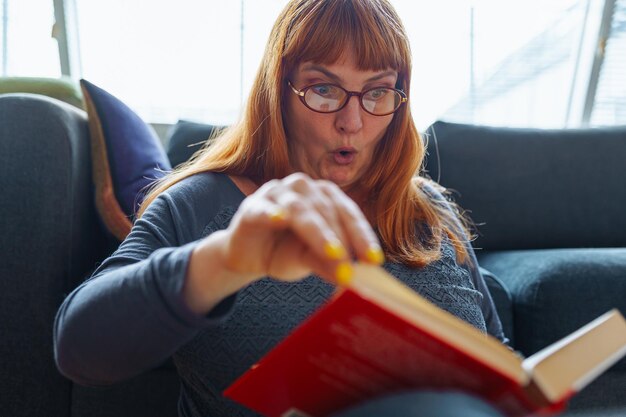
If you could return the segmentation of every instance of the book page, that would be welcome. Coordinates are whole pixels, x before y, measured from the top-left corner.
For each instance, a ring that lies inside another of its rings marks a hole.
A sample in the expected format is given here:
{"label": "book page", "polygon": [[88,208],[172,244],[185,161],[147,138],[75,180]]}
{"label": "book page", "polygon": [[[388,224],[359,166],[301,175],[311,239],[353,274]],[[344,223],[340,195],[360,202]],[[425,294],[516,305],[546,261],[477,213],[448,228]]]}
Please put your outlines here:
{"label": "book page", "polygon": [[626,354],[626,321],[616,308],[603,315],[570,335],[540,351],[525,360],[523,366],[530,373],[532,378],[549,400],[555,402],[560,400],[574,392],[579,391]]}

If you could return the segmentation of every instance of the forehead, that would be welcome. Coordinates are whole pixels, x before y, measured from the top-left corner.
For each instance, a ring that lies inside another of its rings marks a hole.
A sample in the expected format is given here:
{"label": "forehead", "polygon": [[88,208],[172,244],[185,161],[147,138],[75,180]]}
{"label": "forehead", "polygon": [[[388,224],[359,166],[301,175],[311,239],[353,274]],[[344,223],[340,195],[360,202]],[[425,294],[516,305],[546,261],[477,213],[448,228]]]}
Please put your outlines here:
{"label": "forehead", "polygon": [[346,79],[352,79],[365,80],[374,78],[378,79],[385,78],[391,78],[396,79],[398,74],[397,71],[391,68],[381,69],[367,69],[359,67],[352,53],[344,53],[339,59],[331,63],[323,63],[311,61],[305,61],[296,66],[296,72],[301,74],[316,73],[321,73],[330,78],[339,80]]}
{"label": "forehead", "polygon": [[362,70],[352,67],[341,65],[327,65],[311,63],[304,63],[298,67],[298,71],[302,76],[321,74],[336,81],[351,80],[359,81],[357,80],[372,81],[386,79],[396,80],[398,75],[396,71],[391,69],[378,71],[368,70]]}

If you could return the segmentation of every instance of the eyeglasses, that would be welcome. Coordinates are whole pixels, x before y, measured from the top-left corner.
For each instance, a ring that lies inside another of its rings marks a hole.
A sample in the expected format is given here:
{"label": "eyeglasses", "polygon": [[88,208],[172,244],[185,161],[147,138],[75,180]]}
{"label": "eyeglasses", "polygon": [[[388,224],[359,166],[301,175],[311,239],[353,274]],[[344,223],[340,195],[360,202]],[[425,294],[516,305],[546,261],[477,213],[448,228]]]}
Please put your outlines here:
{"label": "eyeglasses", "polygon": [[339,111],[344,108],[352,96],[358,97],[361,107],[368,113],[377,116],[383,116],[391,114],[398,110],[408,100],[406,95],[403,91],[396,89],[384,87],[377,87],[360,92],[349,91],[338,85],[327,83],[322,83],[306,86],[300,90],[296,89],[289,80],[288,85],[306,107],[316,112],[323,113],[331,113]]}

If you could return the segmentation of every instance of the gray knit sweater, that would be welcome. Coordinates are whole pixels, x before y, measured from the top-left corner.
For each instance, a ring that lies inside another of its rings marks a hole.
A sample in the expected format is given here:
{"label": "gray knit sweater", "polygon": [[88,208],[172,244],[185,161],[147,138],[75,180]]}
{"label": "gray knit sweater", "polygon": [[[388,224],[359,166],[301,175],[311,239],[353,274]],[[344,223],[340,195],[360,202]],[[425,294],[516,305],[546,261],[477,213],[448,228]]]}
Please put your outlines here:
{"label": "gray knit sweater", "polygon": [[[265,354],[332,294],[333,286],[313,276],[296,283],[285,283],[266,278],[256,282],[224,300],[206,316],[195,316],[182,301],[182,288],[190,255],[198,240],[218,230],[226,228],[239,205],[245,197],[225,174],[205,173],[193,176],[177,184],[159,196],[135,224],[131,233],[115,253],[98,268],[92,277],[68,296],[59,310],[55,324],[55,353],[60,370],[75,381],[88,385],[103,385],[129,378],[160,364],[172,355],[183,383],[178,413],[185,417],[256,416],[252,412],[222,397],[220,392]],[[413,269],[400,264],[386,263],[383,267],[440,307],[504,341],[500,322],[472,252],[470,266],[457,265],[454,249],[448,240],[444,240],[441,259],[421,269]]]}

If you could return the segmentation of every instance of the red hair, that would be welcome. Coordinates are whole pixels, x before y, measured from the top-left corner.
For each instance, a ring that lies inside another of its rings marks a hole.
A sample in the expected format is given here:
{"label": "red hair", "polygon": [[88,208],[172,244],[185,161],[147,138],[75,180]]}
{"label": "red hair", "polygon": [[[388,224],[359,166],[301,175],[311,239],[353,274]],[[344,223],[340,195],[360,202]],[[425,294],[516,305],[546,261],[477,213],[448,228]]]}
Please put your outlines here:
{"label": "red hair", "polygon": [[[300,63],[309,61],[322,64],[337,63],[346,48],[352,48],[359,69],[376,71],[390,68],[398,72],[397,87],[410,96],[411,53],[406,32],[394,8],[385,0],[292,0],[283,10],[275,22],[242,119],[200,151],[186,164],[157,183],[146,197],[139,211],[140,215],[156,196],[174,184],[196,173],[211,171],[247,177],[258,184],[277,178],[282,178],[292,173],[282,112],[287,75]],[[425,145],[414,124],[408,105],[404,105],[396,113],[375,151],[371,169],[361,178],[359,187],[368,197],[364,211],[378,234],[388,259],[413,266],[423,266],[439,258],[442,238],[446,235],[455,246],[460,262],[467,259],[465,224],[454,205],[435,199],[423,189],[430,181],[418,176],[425,154]]]}

